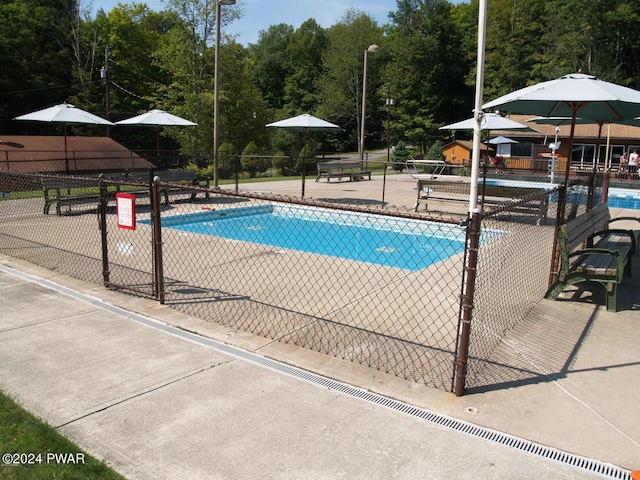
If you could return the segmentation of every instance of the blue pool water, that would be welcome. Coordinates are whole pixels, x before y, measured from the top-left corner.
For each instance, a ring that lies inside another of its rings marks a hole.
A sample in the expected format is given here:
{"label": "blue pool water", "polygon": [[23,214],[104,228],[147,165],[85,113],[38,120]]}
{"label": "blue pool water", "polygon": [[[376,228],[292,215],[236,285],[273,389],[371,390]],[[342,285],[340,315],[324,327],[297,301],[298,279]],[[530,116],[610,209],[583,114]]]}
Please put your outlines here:
{"label": "blue pool water", "polygon": [[271,204],[262,206],[234,208],[163,217],[162,222],[163,227],[194,233],[306,252],[416,271],[464,251],[465,233],[462,227],[452,225],[364,214],[339,212],[316,208]]}
{"label": "blue pool water", "polygon": [[[610,187],[607,199],[608,207],[640,210],[640,190],[636,189],[626,189],[615,187]],[[541,182],[532,182],[511,180],[495,179],[487,179],[487,183],[506,186],[522,186],[545,189],[551,189],[557,187],[557,184]]]}
{"label": "blue pool water", "polygon": [[608,205],[611,207],[640,210],[640,190],[625,189],[617,188],[610,188],[607,200]]}

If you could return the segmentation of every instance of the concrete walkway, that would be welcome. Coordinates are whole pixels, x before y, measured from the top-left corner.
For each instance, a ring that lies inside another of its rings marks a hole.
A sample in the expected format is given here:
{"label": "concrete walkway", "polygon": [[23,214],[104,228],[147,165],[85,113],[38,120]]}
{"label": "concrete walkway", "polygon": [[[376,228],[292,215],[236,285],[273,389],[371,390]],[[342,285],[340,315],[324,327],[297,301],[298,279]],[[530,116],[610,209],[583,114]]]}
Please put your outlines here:
{"label": "concrete walkway", "polygon": [[[529,371],[539,370],[538,381],[515,382],[468,394],[461,398],[335,358],[207,323],[153,302],[90,285],[6,256],[0,258],[0,388],[91,454],[104,460],[128,479],[489,479],[541,479],[630,478],[629,470],[640,469],[640,381],[640,318],[637,280],[627,282],[620,293],[626,309],[614,315],[588,301],[554,302],[554,316],[570,323],[580,317],[589,324],[563,371],[548,371],[544,359],[531,358],[516,337],[505,339],[505,351],[524,359]],[[289,370],[267,359],[281,360],[305,370]],[[556,321],[541,314],[538,321]],[[304,375],[307,370],[327,377]],[[406,403],[418,408],[396,408]],[[184,331],[202,333],[200,338]]]}

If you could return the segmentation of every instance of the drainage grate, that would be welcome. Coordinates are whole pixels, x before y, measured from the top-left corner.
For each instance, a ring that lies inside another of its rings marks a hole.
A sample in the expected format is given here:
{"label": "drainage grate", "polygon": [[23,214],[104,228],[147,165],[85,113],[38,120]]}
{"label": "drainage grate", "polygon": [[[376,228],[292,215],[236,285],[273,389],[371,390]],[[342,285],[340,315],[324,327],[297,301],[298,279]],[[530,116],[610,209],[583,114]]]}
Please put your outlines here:
{"label": "drainage grate", "polygon": [[494,430],[430,411],[356,387],[250,352],[171,326],[157,320],[106,303],[100,300],[46,280],[0,265],[0,270],[18,277],[91,304],[97,307],[130,319],[138,323],[152,327],[196,344],[206,346],[231,356],[304,381],[408,415],[424,420],[433,424],[512,448],[567,465],[610,479],[623,480],[631,480],[631,472],[617,466],[565,452]]}

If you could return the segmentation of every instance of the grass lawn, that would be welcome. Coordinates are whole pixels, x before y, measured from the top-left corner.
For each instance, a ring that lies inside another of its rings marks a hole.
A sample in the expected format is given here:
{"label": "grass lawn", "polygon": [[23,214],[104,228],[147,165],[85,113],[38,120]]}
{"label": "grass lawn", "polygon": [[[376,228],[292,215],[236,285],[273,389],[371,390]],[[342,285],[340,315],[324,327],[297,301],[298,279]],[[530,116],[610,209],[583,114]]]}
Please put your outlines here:
{"label": "grass lawn", "polygon": [[43,480],[47,479],[82,480],[124,480],[124,478],[116,473],[104,463],[90,456],[49,426],[23,409],[7,396],[0,392],[0,456],[0,480]]}

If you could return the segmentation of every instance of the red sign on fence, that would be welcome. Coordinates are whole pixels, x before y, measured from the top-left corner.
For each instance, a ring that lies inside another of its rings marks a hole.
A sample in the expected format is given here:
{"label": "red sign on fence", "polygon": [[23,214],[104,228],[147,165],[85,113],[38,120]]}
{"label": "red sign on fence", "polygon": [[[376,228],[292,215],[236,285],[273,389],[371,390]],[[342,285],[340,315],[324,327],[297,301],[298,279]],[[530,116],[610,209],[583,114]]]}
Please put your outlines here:
{"label": "red sign on fence", "polygon": [[124,229],[135,230],[136,226],[135,207],[135,194],[123,193],[118,192],[116,195],[116,214],[118,227]]}

